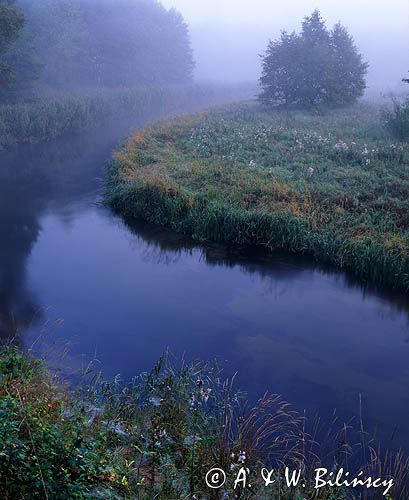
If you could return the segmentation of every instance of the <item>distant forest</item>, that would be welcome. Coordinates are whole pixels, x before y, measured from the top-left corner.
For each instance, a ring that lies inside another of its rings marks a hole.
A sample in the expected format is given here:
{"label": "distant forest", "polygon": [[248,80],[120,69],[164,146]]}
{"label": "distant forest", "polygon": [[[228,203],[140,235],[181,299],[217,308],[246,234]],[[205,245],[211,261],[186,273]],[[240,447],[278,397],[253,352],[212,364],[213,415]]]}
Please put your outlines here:
{"label": "distant forest", "polygon": [[0,57],[0,63],[9,67],[13,76],[12,81],[8,83],[6,93],[10,96],[25,93],[34,87],[47,90],[70,90],[99,87],[108,88],[187,83],[192,79],[194,65],[188,29],[180,13],[173,9],[168,11],[157,0],[19,0],[11,1],[0,0],[0,5],[6,3],[24,14],[25,21],[16,39]]}

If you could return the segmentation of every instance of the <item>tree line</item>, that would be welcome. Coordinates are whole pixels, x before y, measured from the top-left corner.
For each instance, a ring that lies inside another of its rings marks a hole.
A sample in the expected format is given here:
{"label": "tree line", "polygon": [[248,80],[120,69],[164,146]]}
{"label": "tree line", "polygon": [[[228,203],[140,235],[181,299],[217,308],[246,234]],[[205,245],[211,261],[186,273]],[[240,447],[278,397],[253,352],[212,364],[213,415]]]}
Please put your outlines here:
{"label": "tree line", "polygon": [[99,87],[108,88],[186,83],[191,80],[194,66],[188,28],[179,12],[173,9],[167,10],[157,0],[0,0],[0,85],[3,99],[26,92],[33,87],[58,90]]}

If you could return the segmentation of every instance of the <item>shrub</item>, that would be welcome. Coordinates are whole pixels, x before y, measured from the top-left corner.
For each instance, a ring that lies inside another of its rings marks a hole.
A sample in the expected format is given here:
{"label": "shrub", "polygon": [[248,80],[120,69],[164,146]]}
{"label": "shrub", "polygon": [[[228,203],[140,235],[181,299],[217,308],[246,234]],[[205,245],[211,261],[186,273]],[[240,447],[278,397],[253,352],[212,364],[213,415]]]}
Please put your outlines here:
{"label": "shrub", "polygon": [[384,111],[383,117],[385,125],[389,132],[397,139],[401,141],[409,141],[409,99],[403,103],[399,103],[398,101],[394,101],[393,110],[389,111]]}
{"label": "shrub", "polygon": [[289,106],[305,108],[332,107],[354,103],[362,95],[366,87],[365,78],[368,66],[363,60],[346,28],[338,22],[330,32],[326,27],[318,11],[314,11],[311,17],[306,17],[303,22],[301,34],[282,32],[280,39],[269,43],[266,53],[262,58],[262,75],[260,80],[262,91],[259,98],[264,104]]}

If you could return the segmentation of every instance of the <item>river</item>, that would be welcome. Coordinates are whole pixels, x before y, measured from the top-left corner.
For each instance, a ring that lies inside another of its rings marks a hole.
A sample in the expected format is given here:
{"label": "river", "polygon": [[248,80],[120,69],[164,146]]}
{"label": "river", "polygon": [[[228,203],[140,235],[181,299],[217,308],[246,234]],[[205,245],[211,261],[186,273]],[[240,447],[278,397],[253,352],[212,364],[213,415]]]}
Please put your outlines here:
{"label": "river", "polygon": [[367,430],[377,429],[387,445],[409,447],[409,297],[362,286],[344,274],[316,264],[308,258],[279,254],[269,255],[260,250],[197,243],[162,229],[124,221],[102,205],[105,163],[111,151],[136,124],[122,123],[89,134],[67,137],[48,144],[21,147],[0,157],[0,336],[12,338],[26,349],[42,353],[68,373],[76,373],[92,359],[107,378],[120,373],[125,380],[150,368],[168,347],[177,357],[209,359],[216,358],[227,377],[237,372],[236,384],[253,400],[267,391],[281,394],[298,410],[312,417],[318,414],[325,423],[335,408],[342,421],[362,412]]}

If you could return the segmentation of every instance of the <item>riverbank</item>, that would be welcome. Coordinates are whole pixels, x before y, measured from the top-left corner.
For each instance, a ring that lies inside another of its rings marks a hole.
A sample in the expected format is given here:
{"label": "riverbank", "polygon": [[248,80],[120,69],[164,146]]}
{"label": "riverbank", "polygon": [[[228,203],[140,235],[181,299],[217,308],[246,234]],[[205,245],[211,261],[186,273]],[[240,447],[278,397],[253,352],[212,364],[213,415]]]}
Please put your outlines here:
{"label": "riverbank", "polygon": [[161,117],[191,111],[245,97],[252,93],[249,85],[219,85],[193,84],[166,87],[136,88],[116,90],[95,90],[75,95],[56,95],[51,98],[34,98],[32,102],[0,106],[0,151],[18,144],[50,141],[65,134],[85,131],[108,123],[112,120],[132,114],[135,120],[153,117],[157,119]]}
{"label": "riverbank", "polygon": [[[401,453],[389,453],[382,462],[373,449],[374,442],[362,433],[356,445],[350,447],[346,438],[352,434],[351,424],[326,433],[325,443],[319,443],[318,436],[307,434],[308,423],[293,411],[289,405],[278,396],[264,396],[254,408],[246,407],[244,396],[236,392],[232,383],[223,381],[221,373],[215,364],[196,363],[176,365],[169,362],[169,357],[163,357],[149,374],[143,374],[125,387],[117,379],[110,383],[102,382],[91,370],[84,374],[82,388],[74,391],[62,379],[48,371],[44,362],[37,360],[13,347],[5,347],[0,350],[0,492],[3,498],[158,498],[166,500],[176,498],[219,498],[235,494],[234,482],[242,466],[250,470],[246,489],[240,491],[240,499],[261,498],[315,498],[315,470],[319,467],[348,467],[347,471],[363,470],[366,477],[381,477],[385,483],[383,488],[370,490],[371,498],[385,498],[382,494],[392,476],[394,485],[387,490],[393,499],[405,498],[407,485],[407,463]],[[359,496],[359,490],[323,485],[319,490],[321,499],[341,500]],[[219,489],[211,489],[206,483],[206,473],[216,466],[226,471],[226,483]],[[299,486],[288,488],[279,477],[284,475],[283,463],[291,470],[302,471]],[[270,476],[271,482],[267,489],[259,471],[266,465],[278,468]]]}
{"label": "riverbank", "polygon": [[243,104],[162,123],[136,134],[114,155],[110,164],[107,200],[111,207],[125,216],[143,219],[194,237],[228,243],[261,245],[271,250],[284,250],[296,253],[310,254],[319,261],[332,264],[357,276],[361,279],[398,289],[409,290],[409,145],[390,140],[382,126],[379,109],[365,104],[319,116],[297,113],[266,112],[256,104]]}

